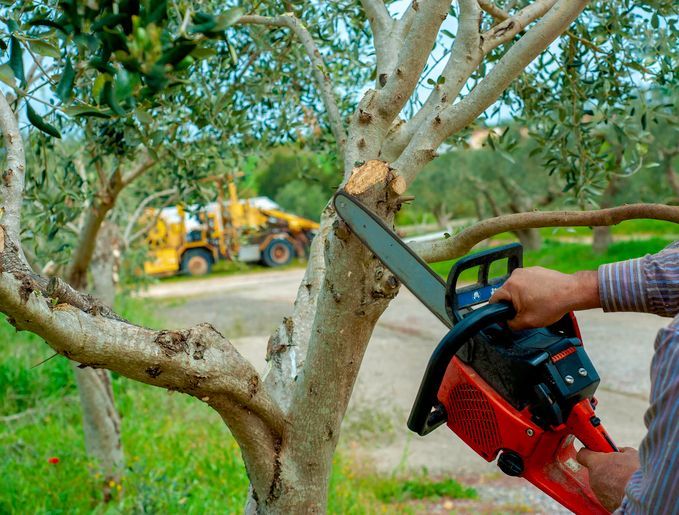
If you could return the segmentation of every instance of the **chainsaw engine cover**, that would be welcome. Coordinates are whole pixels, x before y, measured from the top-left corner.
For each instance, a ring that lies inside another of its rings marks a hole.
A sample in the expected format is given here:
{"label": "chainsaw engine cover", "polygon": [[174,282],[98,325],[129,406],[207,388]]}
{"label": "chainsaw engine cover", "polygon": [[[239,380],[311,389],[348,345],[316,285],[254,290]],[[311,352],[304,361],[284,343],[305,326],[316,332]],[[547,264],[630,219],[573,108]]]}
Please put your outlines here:
{"label": "chainsaw engine cover", "polygon": [[497,392],[518,411],[528,407],[535,423],[543,427],[558,426],[566,420],[573,406],[584,399],[592,397],[599,383],[600,378],[585,351],[579,338],[565,335],[563,331],[545,328],[513,332],[503,325],[494,324],[479,333],[464,345],[457,355],[461,360],[470,366]]}

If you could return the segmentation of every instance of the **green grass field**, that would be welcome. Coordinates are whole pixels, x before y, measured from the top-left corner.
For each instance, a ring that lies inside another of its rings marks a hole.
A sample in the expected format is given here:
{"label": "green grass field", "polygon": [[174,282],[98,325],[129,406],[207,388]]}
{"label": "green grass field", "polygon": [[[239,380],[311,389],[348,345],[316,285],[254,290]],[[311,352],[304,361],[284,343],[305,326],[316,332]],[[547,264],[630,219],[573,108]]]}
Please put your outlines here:
{"label": "green grass field", "polygon": [[[94,513],[241,513],[246,499],[248,482],[238,447],[218,415],[206,405],[186,395],[169,392],[114,376],[115,399],[122,416],[122,435],[127,464],[127,472],[114,501],[107,505],[101,504],[101,479],[92,473],[92,465],[85,454],[77,392],[70,367],[65,357],[57,356],[37,365],[54,354],[41,339],[29,333],[18,333],[2,318],[0,324],[0,514],[47,513],[51,514]],[[335,462],[331,481],[329,511],[336,514],[355,513],[411,512],[420,500],[475,497],[474,491],[449,478],[431,478],[425,473],[410,477],[376,475],[369,465],[354,462],[341,444]],[[153,327],[161,325],[139,301],[129,299],[118,304],[118,311],[138,323]],[[53,456],[60,460],[56,465],[48,462]]]}

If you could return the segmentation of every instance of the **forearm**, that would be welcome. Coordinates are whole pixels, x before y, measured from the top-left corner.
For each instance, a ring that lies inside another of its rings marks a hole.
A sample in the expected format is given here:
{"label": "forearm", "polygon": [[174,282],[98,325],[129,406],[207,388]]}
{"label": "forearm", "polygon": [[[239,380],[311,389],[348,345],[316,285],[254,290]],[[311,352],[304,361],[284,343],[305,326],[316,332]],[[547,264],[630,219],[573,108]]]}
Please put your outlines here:
{"label": "forearm", "polygon": [[632,311],[653,313],[663,316],[675,316],[679,310],[679,252],[679,248],[676,243],[666,249],[654,255],[650,255],[637,259],[603,265],[598,269],[598,278],[601,307],[606,311]]}
{"label": "forearm", "polygon": [[574,311],[590,309],[601,307],[601,300],[599,290],[599,280],[597,271],[583,271],[572,274],[572,288],[569,294],[570,303],[564,311]]}

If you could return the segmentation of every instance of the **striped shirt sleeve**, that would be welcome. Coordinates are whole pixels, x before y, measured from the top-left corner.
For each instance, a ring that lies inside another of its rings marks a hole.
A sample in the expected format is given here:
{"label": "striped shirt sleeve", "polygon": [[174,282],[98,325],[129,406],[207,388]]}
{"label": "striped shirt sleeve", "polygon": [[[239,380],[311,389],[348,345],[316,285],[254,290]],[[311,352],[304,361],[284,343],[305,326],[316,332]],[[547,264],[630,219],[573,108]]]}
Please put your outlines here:
{"label": "striped shirt sleeve", "polygon": [[616,514],[638,514],[671,515],[679,512],[677,496],[679,489],[679,342],[679,317],[676,317],[670,325],[658,333],[655,345],[655,352],[651,366],[651,376],[652,382],[649,408],[646,413],[644,420],[648,431],[639,448],[640,469],[633,474],[626,487],[624,499]]}
{"label": "striped shirt sleeve", "polygon": [[679,241],[672,244],[662,251],[653,255],[647,255],[641,258],[615,263],[600,266],[598,270],[600,300],[604,311],[633,311],[653,313],[663,316],[673,317],[679,313]]}

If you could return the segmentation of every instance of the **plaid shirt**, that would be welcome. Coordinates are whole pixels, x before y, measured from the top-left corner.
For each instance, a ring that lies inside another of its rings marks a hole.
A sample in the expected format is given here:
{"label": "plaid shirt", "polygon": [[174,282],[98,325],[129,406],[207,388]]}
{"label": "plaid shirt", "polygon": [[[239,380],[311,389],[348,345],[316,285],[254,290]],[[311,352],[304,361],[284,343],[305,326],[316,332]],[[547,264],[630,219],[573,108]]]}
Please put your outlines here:
{"label": "plaid shirt", "polygon": [[679,246],[679,242],[675,242],[659,253],[632,260],[600,266],[598,272],[601,303],[604,311],[635,311],[653,313],[673,319],[669,326],[659,331],[655,343],[655,351],[651,366],[651,383],[650,406],[644,417],[647,433],[639,448],[640,469],[633,474],[626,488],[626,495],[616,513],[633,514],[679,514]]}

